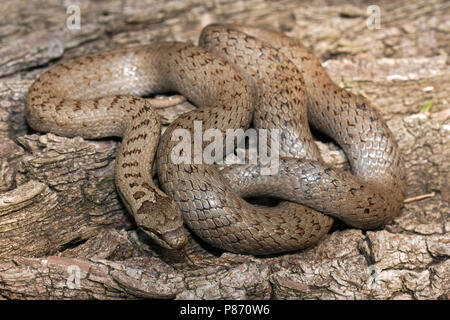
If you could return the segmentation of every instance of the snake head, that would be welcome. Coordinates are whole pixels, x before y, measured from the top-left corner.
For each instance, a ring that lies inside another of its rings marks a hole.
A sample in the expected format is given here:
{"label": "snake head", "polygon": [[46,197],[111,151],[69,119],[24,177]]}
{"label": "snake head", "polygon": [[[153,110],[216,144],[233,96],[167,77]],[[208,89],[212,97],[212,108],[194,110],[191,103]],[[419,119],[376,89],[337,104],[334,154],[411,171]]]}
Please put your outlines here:
{"label": "snake head", "polygon": [[144,201],[141,206],[137,211],[135,218],[137,225],[153,240],[159,245],[168,249],[178,249],[183,247],[187,242],[187,236],[183,226],[183,221],[181,212],[174,202],[169,197],[156,194],[156,201]]}

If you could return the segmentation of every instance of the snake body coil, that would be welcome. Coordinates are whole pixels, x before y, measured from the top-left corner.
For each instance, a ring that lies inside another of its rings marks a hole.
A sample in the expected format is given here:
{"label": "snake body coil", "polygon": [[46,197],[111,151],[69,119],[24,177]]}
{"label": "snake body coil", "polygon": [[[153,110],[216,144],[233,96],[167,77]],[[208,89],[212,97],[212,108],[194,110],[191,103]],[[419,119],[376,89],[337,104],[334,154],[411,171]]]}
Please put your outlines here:
{"label": "snake body coil", "polygon": [[[29,124],[36,130],[64,135],[91,138],[118,136],[123,138],[116,165],[116,180],[118,191],[138,225],[160,245],[170,248],[180,248],[187,242],[182,220],[203,239],[213,245],[229,251],[256,254],[269,254],[301,249],[316,242],[330,229],[334,216],[353,226],[361,228],[375,228],[388,222],[400,211],[405,187],[403,166],[396,142],[375,108],[365,99],[339,88],[328,76],[318,60],[296,40],[275,32],[235,25],[210,25],[204,29],[200,38],[200,47],[183,43],[159,43],[90,55],[62,63],[41,76],[30,89],[27,100],[26,115]],[[172,138],[178,128],[193,133],[195,120],[201,122],[203,132],[213,127],[226,134],[227,129],[247,129],[251,123],[258,129],[282,129],[280,171],[272,176],[260,175],[260,165],[236,165],[219,172],[212,164],[175,164],[170,156],[177,144]],[[137,96],[177,91],[200,108],[181,116],[169,126],[158,145],[160,124],[148,100]],[[333,138],[344,149],[354,174],[329,168],[322,162],[309,130],[308,121],[316,128]],[[272,208],[251,205],[242,198],[257,195],[271,196],[287,200]],[[165,194],[153,184],[151,173],[155,152],[158,177]]]}

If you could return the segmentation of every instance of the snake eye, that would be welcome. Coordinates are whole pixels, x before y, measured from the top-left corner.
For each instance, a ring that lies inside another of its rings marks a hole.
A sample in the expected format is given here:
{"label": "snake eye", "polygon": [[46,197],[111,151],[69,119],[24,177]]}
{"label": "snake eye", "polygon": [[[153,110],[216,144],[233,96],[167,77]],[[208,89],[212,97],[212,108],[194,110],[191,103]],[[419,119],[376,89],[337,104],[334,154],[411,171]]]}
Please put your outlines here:
{"label": "snake eye", "polygon": [[142,230],[157,236],[160,237],[162,237],[162,235],[159,231],[147,226],[141,225],[143,226],[139,226]]}
{"label": "snake eye", "polygon": [[153,231],[154,235],[156,235],[160,240],[165,242],[163,238],[162,232],[161,234],[159,231],[154,231],[154,233]]}

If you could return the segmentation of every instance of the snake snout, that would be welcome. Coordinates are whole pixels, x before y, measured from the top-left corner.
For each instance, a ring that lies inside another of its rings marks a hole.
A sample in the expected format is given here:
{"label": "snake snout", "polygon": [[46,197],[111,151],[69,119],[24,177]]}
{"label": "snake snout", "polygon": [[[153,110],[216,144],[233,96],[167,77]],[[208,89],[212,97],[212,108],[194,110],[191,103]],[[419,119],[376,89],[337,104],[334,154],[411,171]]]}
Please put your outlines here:
{"label": "snake snout", "polygon": [[155,242],[159,245],[165,248],[173,250],[182,248],[186,245],[187,241],[187,237],[185,232],[183,228],[181,227],[175,230],[162,232],[150,229],[145,227],[146,226],[141,226],[141,229]]}
{"label": "snake snout", "polygon": [[163,234],[161,234],[161,239],[170,246],[170,249],[179,249],[185,246],[187,242],[187,237],[183,228],[178,228],[178,229],[167,232]]}
{"label": "snake snout", "polygon": [[160,195],[157,192],[155,202],[144,201],[135,216],[137,225],[154,241],[161,246],[170,249],[178,249],[183,247],[187,242],[187,236],[183,227],[183,221],[180,210],[169,197]]}

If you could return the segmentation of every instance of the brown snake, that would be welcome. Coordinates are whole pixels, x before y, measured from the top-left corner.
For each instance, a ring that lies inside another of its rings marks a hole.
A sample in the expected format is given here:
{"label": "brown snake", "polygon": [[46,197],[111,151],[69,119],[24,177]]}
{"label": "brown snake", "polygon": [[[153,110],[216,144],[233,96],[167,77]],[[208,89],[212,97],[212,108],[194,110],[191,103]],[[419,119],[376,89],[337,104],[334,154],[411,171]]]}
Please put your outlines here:
{"label": "brown snake", "polygon": [[[368,100],[339,88],[329,77],[317,58],[296,40],[275,32],[244,26],[215,24],[204,28],[200,38],[200,46],[177,42],[157,43],[89,55],[61,63],[41,76],[30,89],[25,112],[29,125],[39,131],[89,138],[116,136],[123,138],[116,162],[116,182],[118,191],[137,224],[156,242],[167,248],[180,248],[187,242],[182,220],[200,237],[214,246],[233,252],[256,254],[270,254],[295,250],[309,246],[318,241],[332,226],[333,216],[357,228],[376,228],[388,222],[400,212],[405,190],[404,169],[395,139],[378,112]],[[225,134],[225,130],[254,127],[258,129],[282,129],[279,173],[270,176],[260,174],[260,164],[235,165],[222,171],[210,164],[174,164],[170,156],[179,141],[171,140],[176,129],[186,129],[193,133],[194,121],[201,121],[203,132],[214,127]],[[159,141],[160,124],[149,100],[140,96],[175,91],[180,93],[200,108],[182,115],[171,124]],[[352,173],[330,168],[323,164],[310,132],[308,121],[314,127],[332,138],[342,147],[350,162]],[[285,201],[274,207],[264,207],[248,203],[242,198],[257,195],[276,197]],[[158,189],[153,182],[151,171],[154,159],[161,187],[169,196]]]}

